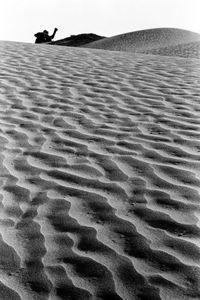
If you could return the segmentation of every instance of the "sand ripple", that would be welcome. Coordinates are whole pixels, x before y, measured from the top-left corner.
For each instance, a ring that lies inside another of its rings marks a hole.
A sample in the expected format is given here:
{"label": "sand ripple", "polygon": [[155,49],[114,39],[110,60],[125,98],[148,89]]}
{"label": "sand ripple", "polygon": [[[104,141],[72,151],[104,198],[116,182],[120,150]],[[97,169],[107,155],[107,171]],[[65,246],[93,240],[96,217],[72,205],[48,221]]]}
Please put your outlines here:
{"label": "sand ripple", "polygon": [[126,299],[200,299],[200,228],[199,224],[200,146],[199,61],[179,58],[81,49],[1,42],[0,47],[1,60],[0,133],[0,204],[1,208],[0,225],[0,299],[30,300],[35,299]]}

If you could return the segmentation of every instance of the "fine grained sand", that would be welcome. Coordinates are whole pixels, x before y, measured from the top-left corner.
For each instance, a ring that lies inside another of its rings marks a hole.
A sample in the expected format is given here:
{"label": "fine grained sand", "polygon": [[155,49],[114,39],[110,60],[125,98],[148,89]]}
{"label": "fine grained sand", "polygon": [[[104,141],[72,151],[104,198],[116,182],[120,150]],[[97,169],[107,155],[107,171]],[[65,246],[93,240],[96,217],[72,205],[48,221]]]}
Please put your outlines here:
{"label": "fine grained sand", "polygon": [[173,28],[154,28],[156,29],[141,30],[118,35],[112,37],[100,39],[100,40],[89,43],[83,46],[89,48],[100,49],[116,51],[125,51],[135,53],[140,53],[161,55],[170,56],[175,56],[191,58],[200,58],[200,34],[190,31],[181,29]]}
{"label": "fine grained sand", "polygon": [[128,300],[143,299],[200,299],[200,225],[199,221],[200,153],[200,113],[199,60],[87,49],[69,48],[45,45],[37,45],[9,42],[0,42],[0,83],[0,206],[0,299],[44,300],[69,299],[123,299]]}

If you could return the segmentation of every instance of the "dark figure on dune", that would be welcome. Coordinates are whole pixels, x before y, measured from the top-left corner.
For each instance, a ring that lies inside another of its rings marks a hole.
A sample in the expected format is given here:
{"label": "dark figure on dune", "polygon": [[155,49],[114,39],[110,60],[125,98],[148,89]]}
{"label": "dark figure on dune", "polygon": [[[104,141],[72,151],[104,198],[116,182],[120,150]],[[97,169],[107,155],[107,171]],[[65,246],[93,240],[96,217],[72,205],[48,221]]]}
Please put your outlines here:
{"label": "dark figure on dune", "polygon": [[55,35],[58,29],[56,28],[55,28],[53,33],[50,37],[48,31],[46,30],[42,31],[44,32],[39,32],[34,35],[36,38],[35,43],[42,43],[51,42]]}

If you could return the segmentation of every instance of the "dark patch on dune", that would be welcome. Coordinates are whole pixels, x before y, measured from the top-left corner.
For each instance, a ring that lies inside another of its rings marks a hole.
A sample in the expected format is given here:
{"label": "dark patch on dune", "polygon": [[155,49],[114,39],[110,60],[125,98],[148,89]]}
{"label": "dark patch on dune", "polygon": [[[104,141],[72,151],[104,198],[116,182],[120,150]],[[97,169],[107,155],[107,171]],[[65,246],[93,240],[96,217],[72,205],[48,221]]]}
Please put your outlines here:
{"label": "dark patch on dune", "polygon": [[87,34],[84,34],[72,35],[69,37],[59,40],[49,43],[55,45],[68,46],[75,47],[79,47],[86,44],[99,40],[104,38],[106,37],[101,36],[91,33]]}
{"label": "dark patch on dune", "polygon": [[200,58],[200,34],[186,30],[174,28],[152,28],[154,29],[149,29],[130,32],[110,37],[106,37],[97,35],[92,33],[86,34],[70,35],[72,36],[56,41],[49,43],[53,45],[58,45],[76,47],[82,47],[115,51],[137,52],[139,53],[159,55],[170,56],[175,56],[189,58]]}

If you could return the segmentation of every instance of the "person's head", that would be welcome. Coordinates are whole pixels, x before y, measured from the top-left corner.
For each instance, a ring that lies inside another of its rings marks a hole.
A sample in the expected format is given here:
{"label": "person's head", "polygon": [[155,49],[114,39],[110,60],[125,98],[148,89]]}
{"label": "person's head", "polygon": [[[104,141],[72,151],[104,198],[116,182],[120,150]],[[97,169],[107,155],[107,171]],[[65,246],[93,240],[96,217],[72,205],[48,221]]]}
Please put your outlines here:
{"label": "person's head", "polygon": [[48,35],[49,32],[46,30],[43,31],[44,35]]}

